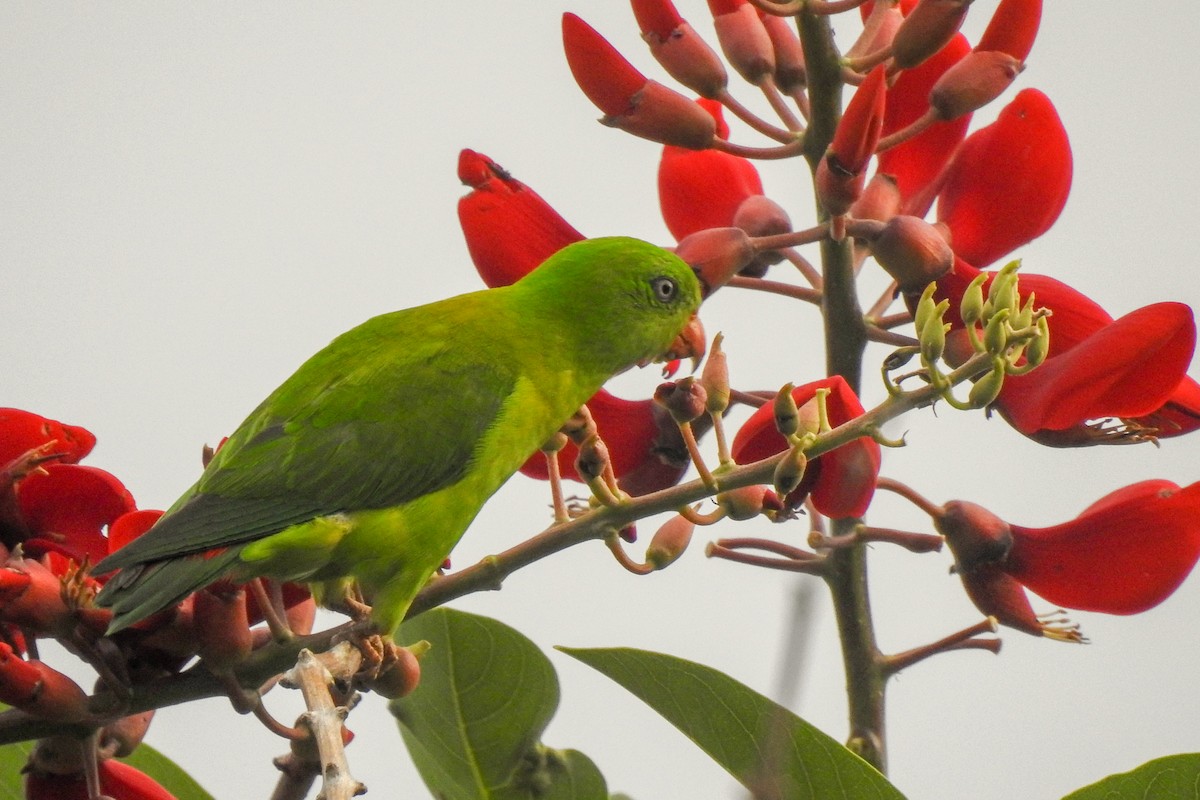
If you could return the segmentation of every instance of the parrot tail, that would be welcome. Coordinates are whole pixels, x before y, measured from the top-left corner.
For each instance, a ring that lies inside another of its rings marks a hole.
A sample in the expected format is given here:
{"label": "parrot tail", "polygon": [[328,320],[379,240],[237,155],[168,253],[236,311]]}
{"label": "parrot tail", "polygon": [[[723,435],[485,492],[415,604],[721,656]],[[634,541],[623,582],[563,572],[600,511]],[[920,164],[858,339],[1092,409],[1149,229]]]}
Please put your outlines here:
{"label": "parrot tail", "polygon": [[173,606],[195,591],[228,575],[238,559],[241,548],[235,547],[215,552],[155,562],[131,565],[121,570],[108,581],[96,597],[97,605],[112,608],[114,616],[107,630],[109,636],[161,610]]}

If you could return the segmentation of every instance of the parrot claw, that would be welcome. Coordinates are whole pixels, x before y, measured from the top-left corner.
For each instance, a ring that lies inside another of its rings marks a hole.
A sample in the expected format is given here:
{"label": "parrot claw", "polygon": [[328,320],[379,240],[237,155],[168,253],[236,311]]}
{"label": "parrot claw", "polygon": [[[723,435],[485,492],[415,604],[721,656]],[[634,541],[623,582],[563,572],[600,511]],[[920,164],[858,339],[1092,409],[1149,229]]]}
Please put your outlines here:
{"label": "parrot claw", "polygon": [[660,357],[659,361],[669,361],[686,357],[691,359],[693,373],[697,370],[706,352],[706,338],[704,328],[698,316],[693,315],[684,328],[677,336],[666,352]]}

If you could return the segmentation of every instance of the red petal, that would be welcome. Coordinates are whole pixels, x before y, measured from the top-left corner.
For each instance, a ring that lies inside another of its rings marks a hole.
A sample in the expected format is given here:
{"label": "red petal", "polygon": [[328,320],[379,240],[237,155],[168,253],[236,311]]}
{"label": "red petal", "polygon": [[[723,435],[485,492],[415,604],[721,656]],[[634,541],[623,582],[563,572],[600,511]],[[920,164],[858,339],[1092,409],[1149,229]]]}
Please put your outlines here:
{"label": "red petal", "polygon": [[[873,495],[881,459],[879,444],[869,438],[863,437],[854,440],[809,462],[803,483],[784,500],[792,507],[796,507],[811,487],[814,504],[821,513],[831,517],[862,516]],[[748,463],[770,457],[785,450],[788,444],[775,427],[773,406],[768,403],[756,410],[736,434],[731,447],[731,454],[737,463]],[[803,405],[815,397],[818,388],[830,389],[826,402],[830,425],[836,427],[865,413],[858,398],[840,376],[833,376],[794,388],[792,395],[797,405]]]}
{"label": "red petal", "polygon": [[118,517],[109,525],[108,536],[108,553],[114,552],[140,536],[154,525],[164,512],[159,510],[142,509],[128,512]]}
{"label": "red petal", "polygon": [[882,127],[887,98],[886,69],[880,64],[868,74],[849,101],[835,132],[828,152],[836,157],[841,168],[855,174],[861,172],[874,152]]}
{"label": "red petal", "polygon": [[101,529],[121,515],[135,509],[135,503],[129,492],[117,478],[106,471],[93,467],[74,465],[52,464],[45,467],[45,473],[29,475],[19,486],[18,498],[22,515],[33,536],[57,543],[59,549],[70,554],[79,562],[87,555],[93,564],[108,553],[108,546]]}
{"label": "red petal", "polygon": [[1185,434],[1200,428],[1200,384],[1186,375],[1164,406],[1157,410],[1147,419],[1138,421],[1156,429],[1155,437],[1164,438]]}
{"label": "red petal", "polygon": [[[953,120],[936,122],[919,135],[880,154],[878,171],[892,175],[896,180],[902,196],[907,201],[914,198],[936,179],[965,136],[972,115],[967,114]],[[884,136],[904,128],[925,114],[929,106],[928,97],[931,88],[945,71],[969,52],[971,48],[964,36],[958,34],[936,54],[917,67],[903,71],[887,92],[882,132]],[[932,202],[926,199],[921,206],[905,206],[908,213],[923,216]]]}
{"label": "red petal", "polygon": [[[658,188],[660,205],[665,223],[677,241],[699,230],[731,226],[738,206],[749,197],[763,194],[763,187],[756,167],[745,158],[714,150],[696,151],[667,145],[663,150],[658,172]],[[700,99],[699,103],[712,114],[723,137],[729,129],[722,118],[720,104]]]}
{"label": "red petal", "polygon": [[491,287],[507,285],[518,280],[563,247],[585,238],[534,191],[513,177],[488,157],[470,150],[462,150],[459,160],[459,178],[474,189],[458,201],[458,216],[471,258],[484,282]]}
{"label": "red petal", "polygon": [[61,423],[33,413],[13,408],[0,408],[0,469],[28,451],[46,444],[56,443],[50,452],[65,454],[59,463],[75,463],[88,454],[96,444],[95,436],[84,428]]}
{"label": "red petal", "polygon": [[1040,430],[1065,430],[1089,420],[1110,417],[1138,417],[1155,411],[1169,399],[1185,375],[1195,346],[1195,326],[1190,308],[1180,303],[1166,302],[1143,307],[1120,318],[1061,355],[1051,358],[1029,374],[1007,378],[996,404],[1016,428],[1027,435]]}
{"label": "red petal", "polygon": [[564,13],[562,19],[562,35],[568,65],[578,85],[589,99],[608,116],[623,116],[632,110],[633,96],[646,85],[647,79],[592,27],[573,13]]}
{"label": "red petal", "polygon": [[[652,459],[657,459],[653,452],[654,441],[659,432],[653,409],[655,405],[652,400],[633,401],[617,397],[602,389],[585,404],[591,412],[599,434],[607,446],[615,474],[619,478]],[[562,477],[572,480],[580,480],[574,466],[578,451],[574,444],[568,443],[557,455]],[[548,479],[548,474],[545,455],[539,452],[533,454],[519,470],[526,476],[542,480]]]}
{"label": "red petal", "polygon": [[1200,556],[1200,483],[1180,489],[1165,481],[1150,481],[1125,488],[1099,501],[1077,519],[1057,526],[1037,529],[1013,527],[1014,543],[1004,570],[1045,599],[1063,607],[1117,614],[1130,614],[1144,611],[1162,602],[1183,582]]}
{"label": "red petal", "polygon": [[976,132],[964,141],[949,169],[938,200],[937,219],[947,224],[952,233],[952,245],[959,256],[977,267],[985,266],[1043,234],[1059,216],[1065,204],[1072,180],[1072,156],[1067,134],[1050,100],[1036,89],[1025,89],[1002,111],[996,122]]}
{"label": "red petal", "polygon": [[666,41],[671,34],[683,21],[671,0],[631,0],[631,5],[640,30],[644,34],[652,34],[662,41]]}
{"label": "red petal", "polygon": [[1042,0],[1001,0],[975,49],[980,51],[993,50],[1005,52],[1020,61],[1025,61],[1033,45],[1039,26],[1042,8]]}
{"label": "red petal", "polygon": [[101,787],[104,793],[123,800],[177,800],[174,796],[150,777],[134,767],[114,759],[107,759],[100,762],[99,769]]}

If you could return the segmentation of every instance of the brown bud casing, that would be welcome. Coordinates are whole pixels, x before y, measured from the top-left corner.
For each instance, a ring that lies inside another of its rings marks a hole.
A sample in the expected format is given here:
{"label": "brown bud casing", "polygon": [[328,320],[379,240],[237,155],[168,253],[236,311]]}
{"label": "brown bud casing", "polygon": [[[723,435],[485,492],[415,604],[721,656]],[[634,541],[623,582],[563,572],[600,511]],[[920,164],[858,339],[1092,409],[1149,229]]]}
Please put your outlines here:
{"label": "brown bud casing", "polygon": [[775,52],[771,39],[756,10],[750,3],[744,3],[734,11],[714,16],[714,28],[721,48],[730,64],[749,84],[758,85],[775,71]]}
{"label": "brown bud casing", "polygon": [[956,500],[945,503],[943,513],[934,519],[934,526],[945,538],[955,558],[957,569],[964,574],[975,570],[982,565],[1004,561],[1012,546],[1012,534],[1009,525],[990,511],[974,503]]}
{"label": "brown bud casing", "polygon": [[979,109],[1000,95],[1010,85],[1024,68],[1024,64],[1006,53],[999,51],[972,51],[952,66],[939,78],[930,91],[929,102],[941,120],[950,120]]}
{"label": "brown bud casing", "polygon": [[901,292],[921,292],[929,282],[937,279],[948,273],[954,266],[954,254],[949,244],[935,226],[915,216],[899,215],[890,219],[874,240],[870,242],[872,253],[879,264],[896,281]]}
{"label": "brown bud casing", "polygon": [[648,80],[646,84],[631,96],[629,110],[620,114],[603,116],[600,120],[602,124],[618,128],[639,137],[663,144],[698,150],[708,149],[716,136],[716,122],[710,114],[691,99],[653,80]]}
{"label": "brown bud casing", "polygon": [[644,33],[643,37],[656,61],[678,82],[705,98],[716,98],[728,84],[728,76],[723,63],[713,48],[704,41],[686,21],[682,21],[665,39],[651,32]]}
{"label": "brown bud casing", "polygon": [[898,185],[894,177],[888,174],[876,172],[866,185],[860,196],[850,208],[849,213],[854,219],[886,222],[899,213],[903,202]]}
{"label": "brown bud casing", "polygon": [[[750,195],[738,206],[733,219],[733,226],[741,229],[753,237],[776,235],[791,232],[792,226],[788,213],[775,201],[763,195]],[[749,264],[741,270],[739,274],[751,277],[762,277],[770,266],[781,261],[784,257],[776,250],[765,250],[758,253]]]}
{"label": "brown bud casing", "polygon": [[739,227],[705,229],[686,236],[674,249],[675,254],[692,267],[702,282],[704,293],[706,297],[751,264],[757,254],[747,233]]}
{"label": "brown bud casing", "polygon": [[599,479],[604,473],[611,461],[610,455],[607,447],[598,435],[593,435],[579,445],[579,450],[575,465],[577,473],[587,482]]}
{"label": "brown bud casing", "polygon": [[801,43],[797,35],[794,24],[790,19],[760,12],[759,17],[772,43],[775,59],[775,83],[782,92],[789,94],[804,89],[807,84],[806,64]]}
{"label": "brown bud casing", "polygon": [[654,400],[669,412],[674,420],[680,424],[692,421],[706,412],[707,394],[703,385],[690,376],[681,380],[660,384],[655,391]]}

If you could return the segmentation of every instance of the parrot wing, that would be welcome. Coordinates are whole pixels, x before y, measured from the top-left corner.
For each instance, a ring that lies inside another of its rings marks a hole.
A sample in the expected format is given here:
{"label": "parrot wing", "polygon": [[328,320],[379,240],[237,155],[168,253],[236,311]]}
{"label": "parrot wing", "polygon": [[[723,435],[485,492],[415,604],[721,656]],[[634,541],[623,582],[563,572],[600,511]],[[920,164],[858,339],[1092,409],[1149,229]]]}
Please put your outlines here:
{"label": "parrot wing", "polygon": [[426,319],[428,306],[378,317],[343,335],[311,359],[255,410],[220,450],[195,486],[149,531],[97,564],[96,573],[250,542],[314,518],[349,511],[395,507],[460,480],[469,467],[475,444],[491,425],[518,380],[515,366],[493,359],[471,360],[463,338],[471,336],[470,325]]}

